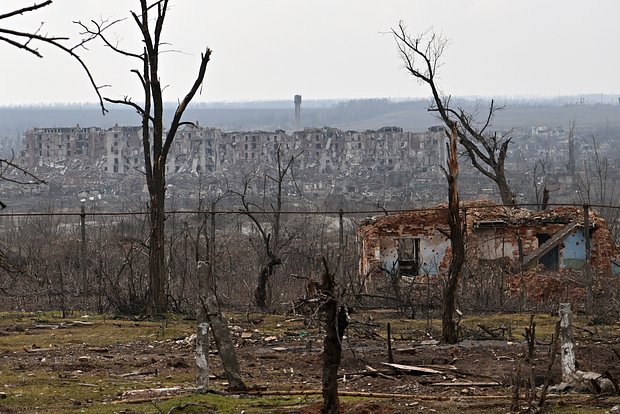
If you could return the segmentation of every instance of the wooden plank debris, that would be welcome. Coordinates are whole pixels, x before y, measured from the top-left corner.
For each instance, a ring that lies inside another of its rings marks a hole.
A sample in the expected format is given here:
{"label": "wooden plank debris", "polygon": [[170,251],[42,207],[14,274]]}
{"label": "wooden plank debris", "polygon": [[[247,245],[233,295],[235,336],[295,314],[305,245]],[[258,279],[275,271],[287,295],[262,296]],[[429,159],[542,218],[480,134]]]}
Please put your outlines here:
{"label": "wooden plank debris", "polygon": [[443,372],[434,369],[417,366],[406,365],[393,363],[382,362],[383,365],[389,366],[395,369],[411,373],[426,374],[443,374]]}

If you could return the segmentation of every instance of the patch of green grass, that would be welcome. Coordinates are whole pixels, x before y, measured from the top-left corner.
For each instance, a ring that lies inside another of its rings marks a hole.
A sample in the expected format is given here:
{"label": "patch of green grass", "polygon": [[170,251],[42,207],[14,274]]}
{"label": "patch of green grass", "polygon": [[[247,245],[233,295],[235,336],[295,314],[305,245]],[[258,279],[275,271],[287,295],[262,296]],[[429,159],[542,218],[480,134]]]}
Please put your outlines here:
{"label": "patch of green grass", "polygon": [[[107,319],[101,316],[94,318],[84,318],[62,319],[53,314],[37,315],[30,314],[24,315],[13,315],[13,319],[7,314],[3,314],[0,318],[0,331],[8,334],[0,336],[0,352],[17,352],[34,346],[42,348],[62,348],[69,345],[77,345],[82,344],[89,347],[102,347],[135,341],[144,341],[165,340],[183,337],[195,331],[194,322],[177,318],[164,321],[136,321]],[[60,325],[59,329],[38,329],[35,325],[43,323],[50,325]],[[92,323],[91,326],[71,325],[73,320]]]}

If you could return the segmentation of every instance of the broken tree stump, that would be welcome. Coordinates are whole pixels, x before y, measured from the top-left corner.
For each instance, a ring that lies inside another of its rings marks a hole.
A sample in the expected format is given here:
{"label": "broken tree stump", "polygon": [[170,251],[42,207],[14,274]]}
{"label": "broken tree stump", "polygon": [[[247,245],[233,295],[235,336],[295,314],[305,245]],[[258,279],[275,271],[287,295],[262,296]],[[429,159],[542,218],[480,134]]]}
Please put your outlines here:
{"label": "broken tree stump", "polygon": [[572,313],[570,303],[560,303],[559,307],[560,327],[561,358],[562,380],[563,383],[572,383],[575,378],[576,365],[575,362],[574,341],[572,329]]}
{"label": "broken tree stump", "polygon": [[561,344],[561,357],[562,383],[555,387],[553,387],[555,391],[564,392],[571,389],[580,392],[591,392],[597,394],[602,392],[611,393],[615,392],[612,381],[600,374],[595,372],[581,371],[576,369],[575,348],[572,326],[572,315],[570,303],[561,303],[559,309],[560,322],[559,336]]}
{"label": "broken tree stump", "polygon": [[208,339],[209,326],[205,309],[201,302],[197,308],[197,314],[196,337],[195,349],[196,353],[195,357],[198,370],[196,387],[200,390],[206,391],[208,389],[209,381],[209,366],[208,362],[209,346],[209,337]]}
{"label": "broken tree stump", "polygon": [[[236,354],[235,348],[231,338],[228,326],[228,322],[219,309],[219,304],[215,292],[210,288],[204,290],[204,297],[201,296],[200,300],[205,312],[207,322],[210,326],[222,363],[229,385],[230,391],[245,391],[247,388],[242,379],[240,368]],[[208,272],[208,267],[201,262],[198,266],[199,273],[204,273]]]}

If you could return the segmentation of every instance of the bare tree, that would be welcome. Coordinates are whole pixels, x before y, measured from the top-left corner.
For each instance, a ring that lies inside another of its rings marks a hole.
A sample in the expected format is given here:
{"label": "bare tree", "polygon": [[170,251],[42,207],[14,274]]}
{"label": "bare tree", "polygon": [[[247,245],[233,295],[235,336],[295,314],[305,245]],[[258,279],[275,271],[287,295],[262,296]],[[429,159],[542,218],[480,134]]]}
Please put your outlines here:
{"label": "bare tree", "polygon": [[132,18],[139,30],[143,44],[143,51],[135,52],[122,49],[108,39],[105,31],[120,21],[97,23],[90,26],[80,23],[84,30],[85,42],[99,38],[112,50],[121,56],[137,60],[141,66],[131,71],[138,77],[143,89],[143,104],[134,103],[131,98],[117,99],[104,98],[109,102],[128,106],[136,110],[142,120],[142,136],[146,181],[150,198],[149,281],[149,314],[161,314],[167,310],[164,234],[166,178],[166,162],[178,128],[187,122],[182,122],[183,113],[202,85],[211,53],[208,47],[202,55],[198,71],[188,92],[178,104],[166,132],[164,132],[164,106],[163,89],[160,77],[160,57],[166,44],[161,37],[169,5],[169,0],[148,1],[140,0],[140,12],[131,12]]}
{"label": "bare tree", "polygon": [[[448,220],[452,253],[443,299],[442,330],[442,339],[446,342],[455,344],[458,340],[458,324],[454,320],[456,312],[456,296],[465,258],[463,223],[460,214],[458,187],[458,165],[457,140],[464,146],[474,166],[498,184],[503,202],[507,204],[514,204],[515,200],[504,175],[504,161],[509,139],[505,139],[498,149],[501,139],[495,134],[485,134],[493,115],[499,109],[491,103],[486,121],[480,129],[475,126],[474,116],[461,109],[455,110],[450,107],[450,97],[442,97],[435,83],[436,70],[441,66],[440,60],[447,43],[441,36],[428,32],[414,38],[409,37],[402,22],[400,22],[398,28],[392,30],[401,57],[408,72],[421,82],[426,83],[431,89],[435,106],[429,109],[437,112],[446,126],[446,133],[448,137],[448,167],[444,171],[448,184]],[[480,158],[491,170],[490,172],[478,162]]]}
{"label": "bare tree", "polygon": [[577,179],[577,194],[581,203],[586,204],[612,205],[616,203],[615,181],[610,175],[610,169],[608,157],[602,155],[600,151],[596,136],[592,133],[591,137],[593,149],[590,159],[584,159],[584,165],[583,174],[578,174]]}
{"label": "bare tree", "polygon": [[[276,151],[276,175],[265,174],[265,179],[275,184],[275,199],[268,209],[250,201],[250,187],[253,177],[246,177],[243,190],[238,194],[242,204],[242,211],[252,222],[255,229],[258,233],[264,254],[264,259],[262,264],[254,293],[255,305],[265,310],[268,306],[267,284],[274,274],[276,266],[282,264],[281,250],[291,239],[282,237],[282,210],[284,199],[285,181],[288,175],[292,175],[293,162],[302,154],[294,155],[287,159],[283,159],[282,149],[279,145]],[[268,219],[267,223],[262,220]]]}
{"label": "bare tree", "polygon": [[547,183],[546,162],[540,159],[538,159],[535,164],[533,170],[533,183],[534,192],[536,203],[538,209],[545,210],[549,201],[549,191],[547,187]]}
{"label": "bare tree", "polygon": [[478,108],[472,112],[468,112],[461,107],[451,108],[450,96],[443,95],[436,82],[437,72],[442,65],[441,59],[447,44],[447,40],[434,32],[428,31],[415,37],[408,35],[405,25],[401,21],[397,28],[391,30],[396,42],[399,54],[407,71],[421,83],[429,85],[432,95],[432,104],[428,111],[437,112],[439,117],[450,131],[455,124],[459,141],[475,168],[494,182],[498,187],[503,204],[508,205],[516,205],[516,200],[514,192],[509,185],[505,173],[505,161],[509,144],[511,140],[510,134],[503,134],[489,131],[494,115],[503,108],[491,100],[488,108],[481,121],[477,119],[480,115]]}
{"label": "bare tree", "polygon": [[569,157],[568,161],[567,168],[571,175],[575,175],[576,168],[574,143],[575,133],[576,121],[574,120],[569,122],[568,137],[568,143]]}

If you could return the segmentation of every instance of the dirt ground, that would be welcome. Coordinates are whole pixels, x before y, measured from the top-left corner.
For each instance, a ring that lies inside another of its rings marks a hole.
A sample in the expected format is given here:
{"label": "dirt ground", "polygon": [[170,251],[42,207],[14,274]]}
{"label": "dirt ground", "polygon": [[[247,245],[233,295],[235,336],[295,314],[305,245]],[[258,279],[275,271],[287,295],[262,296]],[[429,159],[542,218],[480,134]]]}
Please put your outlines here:
{"label": "dirt ground", "polygon": [[[214,394],[191,397],[196,373],[193,352],[193,321],[173,317],[165,322],[106,319],[73,315],[70,320],[30,314],[0,315],[0,413],[40,412],[135,413],[142,412],[319,413],[320,406],[322,352],[322,334],[302,317],[287,315],[234,314],[229,318],[244,378],[251,390],[250,395],[233,397]],[[514,377],[521,377],[520,408],[527,407],[528,378],[541,385],[547,373],[555,316],[537,315],[537,340],[533,360],[526,362],[527,347],[522,334],[529,315],[507,315],[465,319],[461,323],[464,340],[455,345],[442,345],[436,341],[438,322],[404,320],[392,313],[370,311],[352,315],[352,322],[344,341],[339,388],[343,402],[342,413],[506,413],[511,410]],[[588,326],[585,320],[575,326],[579,369],[609,374],[620,380],[620,326]],[[620,397],[591,391],[582,393],[551,394],[547,400],[551,413],[603,413],[620,403]],[[210,389],[225,392],[226,383],[215,347],[212,343]],[[391,323],[393,362],[404,366],[388,366],[386,323]],[[132,390],[170,388],[169,395],[163,394],[155,398]],[[552,384],[560,382],[559,365],[557,359],[550,376]],[[152,398],[167,406],[148,403]],[[140,405],[130,400],[141,400]]]}

